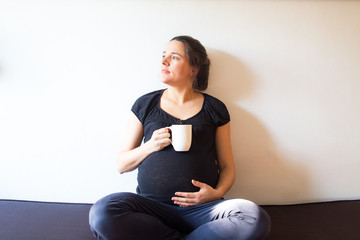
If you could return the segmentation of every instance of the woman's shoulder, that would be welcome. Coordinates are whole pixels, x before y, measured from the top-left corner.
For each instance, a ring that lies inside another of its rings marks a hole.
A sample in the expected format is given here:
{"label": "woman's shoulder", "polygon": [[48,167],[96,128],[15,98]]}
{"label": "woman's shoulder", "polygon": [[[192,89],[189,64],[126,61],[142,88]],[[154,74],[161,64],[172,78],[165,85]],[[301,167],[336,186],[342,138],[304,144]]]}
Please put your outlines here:
{"label": "woman's shoulder", "polygon": [[205,104],[206,102],[207,106],[217,108],[226,108],[226,105],[219,99],[218,98],[206,93],[203,93],[203,94],[205,98]]}
{"label": "woman's shoulder", "polygon": [[142,123],[149,112],[158,105],[159,100],[164,90],[157,90],[143,95],[138,98],[133,105],[131,109],[133,113],[137,116]]}
{"label": "woman's shoulder", "polygon": [[139,97],[136,101],[147,101],[151,100],[150,101],[159,97],[161,97],[162,93],[163,93],[164,89],[160,89],[162,90],[156,90],[145,94]]}
{"label": "woman's shoulder", "polygon": [[216,97],[209,95],[210,94],[203,93],[205,98],[204,105],[204,110],[209,114],[213,121],[217,126],[221,126],[225,124],[230,121],[230,115],[226,106],[223,102]]}
{"label": "woman's shoulder", "polygon": [[151,106],[156,105],[156,104],[160,98],[164,90],[155,90],[157,91],[150,92],[145,94],[141,96],[135,101],[134,105],[142,108]]}

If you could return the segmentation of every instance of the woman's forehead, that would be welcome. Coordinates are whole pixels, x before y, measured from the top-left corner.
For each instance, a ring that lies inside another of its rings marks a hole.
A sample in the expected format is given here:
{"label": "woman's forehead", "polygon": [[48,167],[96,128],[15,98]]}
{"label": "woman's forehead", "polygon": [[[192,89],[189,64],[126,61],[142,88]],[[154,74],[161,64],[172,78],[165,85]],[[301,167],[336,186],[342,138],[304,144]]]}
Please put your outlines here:
{"label": "woman's forehead", "polygon": [[171,41],[170,41],[165,48],[164,52],[169,53],[176,53],[182,56],[186,55],[185,54],[185,48],[183,43],[175,40]]}

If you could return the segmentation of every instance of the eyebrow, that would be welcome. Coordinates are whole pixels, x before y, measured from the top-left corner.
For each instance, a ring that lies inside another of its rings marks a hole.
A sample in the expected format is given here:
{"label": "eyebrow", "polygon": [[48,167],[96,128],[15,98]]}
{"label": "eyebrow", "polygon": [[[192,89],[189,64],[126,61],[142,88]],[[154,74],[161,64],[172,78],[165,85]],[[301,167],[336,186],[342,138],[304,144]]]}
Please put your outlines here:
{"label": "eyebrow", "polygon": [[[176,52],[171,52],[171,54],[175,54],[181,56],[182,58],[182,55]],[[166,51],[163,51],[163,53],[166,53]]]}

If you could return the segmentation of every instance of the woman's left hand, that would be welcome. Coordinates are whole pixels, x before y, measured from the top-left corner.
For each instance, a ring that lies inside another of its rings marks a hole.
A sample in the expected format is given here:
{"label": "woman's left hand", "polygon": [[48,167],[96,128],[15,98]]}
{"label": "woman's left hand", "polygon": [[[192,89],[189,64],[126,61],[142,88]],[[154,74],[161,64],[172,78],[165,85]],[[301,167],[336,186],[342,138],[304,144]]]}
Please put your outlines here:
{"label": "woman's left hand", "polygon": [[201,189],[197,192],[176,192],[174,197],[172,197],[172,201],[174,201],[174,204],[178,205],[182,207],[187,207],[196,205],[221,199],[223,197],[219,195],[218,191],[207,184],[194,180],[192,180],[192,184],[195,186],[200,188]]}

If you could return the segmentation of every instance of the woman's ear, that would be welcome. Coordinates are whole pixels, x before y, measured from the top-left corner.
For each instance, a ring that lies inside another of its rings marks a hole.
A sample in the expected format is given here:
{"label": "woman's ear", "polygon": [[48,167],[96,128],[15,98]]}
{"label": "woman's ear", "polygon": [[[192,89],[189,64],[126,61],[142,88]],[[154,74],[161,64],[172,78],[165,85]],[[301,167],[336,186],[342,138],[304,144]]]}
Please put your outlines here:
{"label": "woman's ear", "polygon": [[194,67],[192,68],[191,77],[194,77],[198,74],[199,70],[197,67]]}

